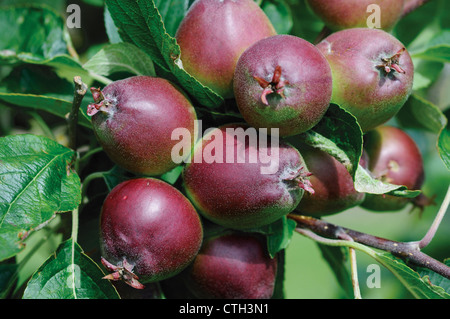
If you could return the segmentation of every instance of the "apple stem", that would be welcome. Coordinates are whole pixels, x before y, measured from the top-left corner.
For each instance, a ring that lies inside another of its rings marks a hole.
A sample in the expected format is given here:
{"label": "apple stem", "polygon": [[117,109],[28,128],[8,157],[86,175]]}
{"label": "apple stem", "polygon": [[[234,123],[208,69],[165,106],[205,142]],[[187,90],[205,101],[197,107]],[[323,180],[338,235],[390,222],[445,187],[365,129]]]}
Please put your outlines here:
{"label": "apple stem", "polygon": [[254,78],[263,89],[261,96],[261,100],[264,105],[269,105],[267,99],[267,95],[274,93],[279,94],[283,98],[285,98],[284,91],[284,86],[290,83],[285,80],[281,80],[282,71],[281,66],[277,66],[272,77],[272,80],[269,82],[266,80],[257,76],[253,76]]}

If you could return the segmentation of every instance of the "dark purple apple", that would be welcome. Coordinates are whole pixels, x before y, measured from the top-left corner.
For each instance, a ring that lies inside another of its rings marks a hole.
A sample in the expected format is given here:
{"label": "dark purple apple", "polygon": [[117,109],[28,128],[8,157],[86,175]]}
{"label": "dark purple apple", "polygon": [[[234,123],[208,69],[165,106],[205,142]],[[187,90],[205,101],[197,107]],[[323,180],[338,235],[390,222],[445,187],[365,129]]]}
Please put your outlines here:
{"label": "dark purple apple", "polygon": [[[379,28],[388,31],[394,27],[401,17],[403,13],[404,0],[379,0],[375,1],[371,0],[307,0],[308,5],[319,18],[325,23],[327,27],[334,31],[351,28],[368,27],[368,18],[372,24],[371,15],[379,13]],[[370,7],[376,4],[377,8]]]}
{"label": "dark purple apple", "polygon": [[318,123],[328,109],[332,92],[332,76],[330,67],[327,61],[318,49],[310,43],[298,37],[290,35],[277,35],[259,41],[247,49],[240,57],[236,67],[234,79],[234,89],[235,97],[239,110],[246,122],[257,128],[278,128],[280,136],[291,136],[307,131]]}
{"label": "dark purple apple", "polygon": [[[195,146],[191,162],[186,165],[183,174],[184,187],[188,196],[202,215],[211,221],[222,226],[235,229],[247,229],[266,225],[275,221],[292,211],[298,204],[303,195],[305,190],[312,191],[308,178],[309,173],[298,150],[289,144],[282,142],[277,145],[279,139],[258,133],[256,129],[245,124],[228,124],[212,130]],[[268,138],[267,142],[261,143],[262,138]]]}
{"label": "dark purple apple", "polygon": [[88,106],[88,115],[92,116],[92,123],[95,134],[100,144],[111,160],[123,168],[134,173],[151,176],[160,175],[172,169],[179,164],[174,162],[171,156],[172,149],[178,142],[171,139],[173,129],[184,128],[190,132],[192,144],[195,140],[196,135],[194,123],[197,117],[194,107],[184,93],[170,82],[162,78],[146,76],[135,76],[125,79],[116,81],[108,85],[103,90],[92,88],[95,103]]}
{"label": "dark purple apple", "polygon": [[208,299],[268,299],[272,297],[274,290],[277,271],[277,257],[271,258],[267,252],[265,242],[255,235],[248,233],[227,233],[206,239],[199,253],[193,262],[183,274],[189,289],[197,298]]}
{"label": "dark purple apple", "polygon": [[393,117],[405,103],[412,91],[414,68],[410,55],[401,42],[390,34],[382,30],[363,28],[355,28],[335,32],[320,42],[317,47],[324,55],[330,64],[333,76],[333,92],[331,102],[335,103],[344,108],[355,116],[364,132],[383,124]]}
{"label": "dark purple apple", "polygon": [[335,214],[359,205],[364,201],[365,193],[356,192],[353,179],[346,167],[334,157],[323,151],[305,144],[299,145],[295,144],[301,153],[311,174],[310,181],[314,190],[314,194],[305,193],[296,210],[299,214],[314,216],[323,216]]}
{"label": "dark purple apple", "polygon": [[234,71],[238,58],[246,48],[259,40],[277,34],[268,18],[259,6],[252,0],[197,0],[192,4],[177,30],[176,39],[181,49],[181,58],[184,69],[206,86],[225,98],[233,98],[233,88],[232,84]]}
{"label": "dark purple apple", "polygon": [[142,284],[159,281],[173,276],[179,273],[191,263],[200,249],[203,238],[203,228],[198,214],[193,206],[185,196],[174,187],[160,180],[152,178],[138,178],[123,182],[115,187],[106,198],[101,211],[100,234],[100,242],[102,254],[102,262],[111,273],[106,278],[114,280],[122,280],[134,288],[144,288]]}
{"label": "dark purple apple", "polygon": [[[409,190],[420,190],[424,181],[424,169],[422,155],[415,141],[404,131],[396,127],[384,125],[377,128],[364,135],[364,148],[368,155],[369,161],[368,169],[374,177],[382,181],[393,184],[406,186]],[[361,206],[373,211],[395,211],[400,210],[410,203],[414,201],[414,199],[390,195],[385,195],[367,194],[365,199]]]}

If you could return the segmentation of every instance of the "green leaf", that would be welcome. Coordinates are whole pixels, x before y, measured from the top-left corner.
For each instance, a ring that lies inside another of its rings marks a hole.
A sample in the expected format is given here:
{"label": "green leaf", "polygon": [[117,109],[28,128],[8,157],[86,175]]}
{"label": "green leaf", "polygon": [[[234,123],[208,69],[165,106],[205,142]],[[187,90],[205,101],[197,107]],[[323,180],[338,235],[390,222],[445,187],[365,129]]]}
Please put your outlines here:
{"label": "green leaf", "polygon": [[106,46],[93,56],[90,60],[85,63],[83,67],[88,70],[99,75],[108,76],[116,72],[127,72],[136,75],[141,75],[156,76],[153,63],[149,56],[132,44],[128,43],[117,43]]}
{"label": "green leaf", "polygon": [[419,58],[431,61],[434,61],[446,63],[450,62],[450,30],[443,30],[437,34],[435,34],[433,38],[422,45],[413,47],[409,51],[411,57],[415,58]]}
{"label": "green leaf", "polygon": [[[439,274],[429,269],[420,267],[417,270],[417,271],[421,278],[428,281],[429,284],[433,286],[437,286],[442,288],[445,292],[445,293],[450,295],[450,279],[446,278]],[[450,259],[448,259],[444,261],[444,265],[445,264],[450,267]]]}
{"label": "green leaf", "polygon": [[429,61],[417,58],[413,60],[414,67],[413,88],[413,92],[429,87],[433,83],[438,79],[441,72],[443,70],[444,64],[439,62]]}
{"label": "green leaf", "polygon": [[83,0],[83,2],[84,2],[91,5],[101,7],[103,6],[104,0]]}
{"label": "green leaf", "polygon": [[397,185],[384,182],[380,180],[373,178],[369,171],[359,165],[356,172],[355,181],[355,189],[359,192],[374,194],[387,194],[402,197],[412,198],[417,196],[422,192],[419,190],[408,190],[406,186],[401,185]]}
{"label": "green leaf", "polygon": [[350,298],[354,297],[351,275],[345,262],[348,260],[348,255],[347,250],[343,247],[336,247],[328,246],[318,243],[317,244],[323,257],[328,263],[332,272],[333,272],[335,276],[337,281],[340,285],[347,297]]}
{"label": "green leaf", "polygon": [[[65,118],[70,111],[72,106],[72,102],[58,98],[50,97],[42,95],[25,94],[9,93],[0,93],[0,101],[8,105],[9,104],[36,110],[40,110],[45,111],[60,117]],[[84,107],[80,108],[79,124],[84,126],[88,128],[92,128],[90,120],[85,111],[86,109],[86,105],[84,102]]]}
{"label": "green leaf", "polygon": [[0,261],[15,255],[23,248],[21,239],[27,234],[51,220],[57,212],[62,212],[75,209],[81,203],[81,184],[78,175],[70,169],[70,164],[74,155],[73,151],[49,139],[33,135],[23,134],[25,135],[16,135],[0,138]]}
{"label": "green leaf", "polygon": [[292,14],[290,9],[286,2],[282,0],[268,0],[263,2],[260,6],[268,17],[275,29],[278,34],[289,34],[292,28],[293,24]]}
{"label": "green leaf", "polygon": [[171,170],[172,171],[167,172],[160,176],[161,179],[173,185],[179,178],[181,175],[183,170],[183,166],[180,165]]}
{"label": "green leaf", "polygon": [[173,37],[175,36],[177,30],[179,25],[184,17],[188,9],[189,5],[189,0],[155,0],[154,2],[163,20],[165,28],[169,35]]}
{"label": "green leaf", "polygon": [[417,94],[412,94],[405,105],[402,108],[396,117],[400,125],[404,127],[423,129],[428,131],[437,135],[437,150],[442,160],[448,169],[450,169],[450,133],[449,129],[448,116],[450,116],[450,112],[448,111],[444,114],[436,105]]}
{"label": "green leaf", "polygon": [[22,59],[27,59],[31,60],[36,59],[50,59],[58,55],[62,55],[69,54],[70,39],[67,34],[64,28],[64,21],[62,17],[45,7],[35,7],[28,6],[22,7],[1,8],[0,13],[0,30],[2,30],[2,40],[0,43],[0,63],[5,63],[12,64]]}
{"label": "green leaf", "polygon": [[103,173],[103,178],[108,189],[110,191],[116,186],[122,182],[127,180],[131,178],[130,173],[125,170],[117,165],[116,164],[113,168],[108,171]]}
{"label": "green leaf", "polygon": [[376,253],[375,258],[395,275],[400,281],[411,293],[416,299],[450,299],[450,296],[442,287],[431,285],[427,278],[422,278],[419,274],[409,267],[400,259],[393,256],[389,253]]}
{"label": "green leaf", "polygon": [[104,7],[104,21],[106,32],[108,36],[109,42],[113,44],[122,42],[122,38],[121,40],[117,27],[115,25],[108,8],[106,4]]}
{"label": "green leaf", "polygon": [[0,264],[0,299],[5,299],[13,286],[14,286],[15,283],[17,278],[18,266],[16,263],[2,263],[4,264]]}
{"label": "green leaf", "polygon": [[354,116],[349,113],[335,104],[330,104],[328,111],[317,125],[310,130],[298,136],[305,143],[328,153],[333,156],[342,163],[350,173],[352,177],[355,177],[356,172],[362,152],[363,143],[362,132]]}
{"label": "green leaf", "polygon": [[23,296],[24,299],[119,299],[118,293],[109,281],[101,278],[105,275],[97,264],[86,255],[78,244],[70,239],[61,244],[57,251],[45,261],[45,262],[33,275],[28,283]]}
{"label": "green leaf", "polygon": [[435,134],[439,133],[443,126],[445,126],[448,121],[440,109],[432,103],[417,94],[413,93],[399,112],[396,117],[399,122],[403,127],[412,128],[424,129]]}
{"label": "green leaf", "polygon": [[[442,160],[448,169],[450,169],[450,127],[448,121],[445,126],[444,126],[439,134],[438,139],[437,145],[439,154]],[[447,119],[450,115],[450,110],[445,113],[447,115]]]}
{"label": "green leaf", "polygon": [[289,244],[295,229],[296,225],[295,221],[286,217],[288,216],[284,216],[273,223],[258,228],[247,230],[250,232],[255,232],[260,233],[266,236],[268,250],[269,254],[272,258],[279,252],[286,248]]}
{"label": "green leaf", "polygon": [[[91,83],[94,79],[107,84],[109,80],[84,70],[78,60],[77,54],[74,50],[68,32],[65,28],[65,20],[59,15],[48,8],[43,6],[25,6],[23,7],[13,7],[0,9],[0,28],[5,36],[0,43],[0,64],[14,66],[26,63],[51,67],[60,77],[70,81],[76,76],[81,76],[85,83]],[[46,78],[40,80],[46,82]]]}
{"label": "green leaf", "polygon": [[106,2],[115,24],[118,27],[121,38],[126,42],[132,43],[145,52],[150,56],[152,60],[161,70],[167,76],[171,75],[176,82],[202,105],[211,108],[216,108],[223,103],[223,98],[207,87],[203,85],[183,69],[181,63],[180,58],[181,52],[176,40],[166,32],[162,18],[157,9],[153,1],[135,0],[137,1],[128,0],[124,1],[114,0],[107,0]]}

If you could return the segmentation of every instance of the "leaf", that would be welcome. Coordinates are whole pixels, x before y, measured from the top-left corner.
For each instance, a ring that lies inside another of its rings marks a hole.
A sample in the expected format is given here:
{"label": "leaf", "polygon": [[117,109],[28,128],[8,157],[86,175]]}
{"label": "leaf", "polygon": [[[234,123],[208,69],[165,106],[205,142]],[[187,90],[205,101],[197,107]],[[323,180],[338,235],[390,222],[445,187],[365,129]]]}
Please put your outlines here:
{"label": "leaf", "polygon": [[286,2],[282,0],[271,0],[262,2],[261,7],[265,13],[268,17],[275,29],[278,34],[289,34],[292,28],[293,24],[292,14],[290,9]]}
{"label": "leaf", "polygon": [[441,62],[446,63],[450,62],[450,30],[443,30],[437,34],[435,34],[433,38],[428,41],[420,46],[415,46],[409,50],[411,57],[416,58],[420,58],[425,60]]}
{"label": "leaf", "polygon": [[36,59],[41,60],[50,59],[58,55],[68,55],[70,46],[69,38],[64,28],[64,21],[62,17],[45,7],[35,7],[27,6],[25,7],[16,7],[2,8],[0,11],[0,30],[2,30],[2,40],[0,43],[0,63],[15,64],[17,60],[26,59],[31,60]]}
{"label": "leaf", "polygon": [[[439,133],[437,145],[439,154],[442,160],[448,169],[450,169],[450,129],[448,121],[446,124]],[[447,119],[450,115],[450,111],[448,111],[445,113],[447,117]]]}
{"label": "leaf", "polygon": [[354,297],[353,287],[352,282],[351,275],[346,264],[348,256],[347,251],[342,247],[336,247],[328,246],[318,243],[317,244],[323,257],[328,263],[338,282],[348,298]]}
{"label": "leaf", "polygon": [[359,165],[356,172],[355,181],[355,189],[359,192],[374,194],[387,194],[402,197],[412,198],[417,196],[422,192],[419,190],[408,190],[406,186],[387,183],[377,179],[373,178],[369,171]]}
{"label": "leaf", "polygon": [[[442,288],[445,292],[445,293],[450,295],[450,279],[446,278],[439,274],[429,269],[420,267],[417,270],[417,271],[421,278],[422,278],[427,281],[430,285],[434,286],[438,286]],[[443,262],[448,266],[450,266],[450,259],[448,259]]]}
{"label": "leaf", "polygon": [[88,70],[99,75],[108,76],[116,72],[127,72],[136,75],[156,76],[153,63],[149,56],[132,44],[128,43],[117,43],[106,46],[93,56],[90,60],[85,63],[83,67]]}
{"label": "leaf", "polygon": [[435,134],[439,133],[443,126],[445,126],[447,122],[446,118],[439,108],[429,101],[417,94],[413,93],[405,104],[396,116],[399,122],[403,127],[424,129]]}
{"label": "leaf", "polygon": [[109,281],[101,278],[105,275],[97,264],[86,255],[78,244],[70,239],[61,244],[56,252],[46,260],[42,266],[35,272],[28,283],[23,296],[24,299],[119,299],[118,293]]}
{"label": "leaf", "polygon": [[438,79],[444,67],[444,64],[439,62],[429,61],[418,58],[413,59],[414,68],[413,87],[413,92],[429,87],[433,83]]}
{"label": "leaf", "polygon": [[0,264],[0,299],[4,299],[7,298],[8,294],[15,283],[17,278],[18,266],[16,263],[2,263],[4,264]]}
{"label": "leaf", "polygon": [[412,94],[407,103],[405,104],[397,115],[397,119],[402,126],[409,128],[417,128],[426,130],[437,135],[437,150],[442,160],[448,169],[450,169],[450,133],[449,129],[448,116],[450,116],[450,112],[443,113],[436,105],[417,94]]}
{"label": "leaf", "polygon": [[113,44],[122,42],[122,40],[120,37],[118,30],[113,21],[107,5],[105,5],[104,8],[104,21],[106,32],[108,36],[109,42]]}
{"label": "leaf", "polygon": [[189,0],[155,0],[154,2],[163,20],[165,28],[169,35],[173,37],[175,36],[177,30],[179,25],[184,17],[188,9],[189,5]]}
{"label": "leaf", "polygon": [[350,173],[352,177],[355,177],[356,172],[362,152],[363,143],[362,132],[354,116],[349,113],[335,104],[330,104],[329,108],[323,118],[314,128],[298,136],[306,143],[311,146],[322,150],[333,156],[343,164]]}
{"label": "leaf", "polygon": [[153,1],[135,0],[137,1],[128,0],[124,1],[114,0],[105,0],[110,12],[116,26],[118,27],[121,38],[126,42],[132,43],[149,55],[152,60],[162,71],[166,76],[171,75],[176,82],[202,105],[211,108],[216,108],[223,103],[223,98],[210,89],[203,85],[183,69],[181,63],[180,58],[181,52],[176,40],[166,32],[162,19]]}
{"label": "leaf", "polygon": [[278,252],[279,252],[286,248],[289,244],[295,229],[296,225],[295,221],[284,216],[276,221],[268,225],[267,225],[254,229],[247,230],[250,232],[255,232],[260,233],[266,236],[268,252],[272,259]]}
{"label": "leaf", "polygon": [[103,6],[103,2],[105,1],[102,0],[83,0],[84,2],[93,6],[103,7],[101,6]]}
{"label": "leaf", "polygon": [[363,147],[363,135],[359,125],[355,117],[335,104],[330,104],[328,111],[319,123],[309,131],[288,139],[288,142],[292,142],[295,146],[295,140],[299,139],[304,143],[321,150],[333,156],[345,166],[353,178],[355,185],[355,189],[359,192],[378,194],[388,194],[403,197],[417,197],[421,192],[417,190],[408,190],[405,186],[386,183],[373,178],[369,171],[359,165]]}
{"label": "leaf", "polygon": [[160,176],[161,179],[173,185],[178,180],[181,175],[183,170],[183,165],[182,167],[181,165],[176,167],[170,171],[165,173]]}
{"label": "leaf", "polygon": [[108,171],[103,173],[103,178],[108,189],[110,191],[116,186],[122,182],[126,181],[132,177],[129,172],[128,172],[122,168],[117,165],[116,164],[113,168]]}
{"label": "leaf", "polygon": [[431,285],[427,279],[428,278],[421,278],[419,274],[409,267],[400,259],[393,256],[389,253],[375,253],[374,257],[395,275],[400,281],[411,293],[415,298],[422,299],[450,299],[450,295],[444,291],[442,287]]}
{"label": "leaf", "polygon": [[[5,93],[0,93],[0,102],[4,102],[4,103],[32,109],[45,111],[63,118],[70,112],[73,102],[57,98],[40,95],[27,94]],[[86,107],[85,105],[83,108],[80,108],[79,124],[84,126],[88,128],[92,128],[90,120],[85,111]]]}
{"label": "leaf", "polygon": [[[95,80],[108,84],[110,80],[95,74],[92,74],[85,70],[78,61],[78,57],[73,48],[69,34],[65,27],[65,20],[59,15],[48,8],[43,6],[32,6],[28,5],[23,7],[13,7],[0,9],[0,28],[5,36],[0,43],[0,64],[11,66],[16,68],[21,65],[26,64],[48,67],[53,72],[57,74],[61,81],[67,80],[71,82],[75,76],[81,76],[84,82],[89,84]],[[40,78],[37,80],[40,85],[46,85],[48,81],[44,69],[41,69]],[[9,93],[24,93],[20,86],[20,90],[6,92]],[[73,98],[73,89],[69,94]],[[45,95],[39,91],[38,95]]]}
{"label": "leaf", "polygon": [[291,10],[293,21],[293,25],[290,34],[298,36],[312,43],[314,43],[324,26],[324,22],[314,14],[305,1],[288,1]]}
{"label": "leaf", "polygon": [[70,165],[75,152],[49,139],[33,135],[23,134],[25,135],[16,135],[0,138],[0,261],[15,255],[23,248],[21,238],[28,233],[52,219],[56,213],[75,209],[81,203],[81,184],[78,175],[71,170]]}

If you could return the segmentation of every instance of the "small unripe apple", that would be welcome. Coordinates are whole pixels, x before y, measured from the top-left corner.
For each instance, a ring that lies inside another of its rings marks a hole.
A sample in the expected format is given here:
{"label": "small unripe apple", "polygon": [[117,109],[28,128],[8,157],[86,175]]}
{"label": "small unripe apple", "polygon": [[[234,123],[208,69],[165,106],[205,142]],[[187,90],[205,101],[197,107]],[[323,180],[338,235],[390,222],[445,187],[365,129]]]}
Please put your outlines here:
{"label": "small unripe apple", "polygon": [[113,162],[125,169],[133,173],[151,176],[160,175],[169,171],[179,165],[173,161],[171,152],[177,141],[171,138],[173,130],[180,128],[186,128],[191,133],[191,144],[195,142],[196,136],[195,128],[196,112],[188,97],[177,87],[166,79],[147,76],[134,76],[125,79],[116,81],[106,86],[103,90],[92,88],[95,103],[89,105],[87,113],[92,117],[92,124],[95,135],[106,153]]}
{"label": "small unripe apple", "polygon": [[181,60],[186,71],[192,75],[203,84],[225,98],[233,98],[233,75],[238,58],[246,48],[259,40],[277,34],[269,19],[254,0],[197,0],[192,4],[181,23],[176,34],[176,39],[181,49]]}
{"label": "small unripe apple", "polygon": [[364,133],[385,123],[397,113],[409,97],[412,91],[414,68],[412,60],[404,45],[392,35],[382,30],[363,28],[355,28],[335,32],[320,42],[317,46],[328,61],[331,67],[333,79],[333,91],[331,101],[339,105],[354,115],[357,119]]}
{"label": "small unripe apple", "polygon": [[122,280],[134,288],[143,289],[143,284],[159,281],[176,275],[189,265],[193,261],[201,246],[203,238],[203,228],[198,214],[193,206],[183,194],[170,184],[154,178],[137,178],[120,183],[108,194],[102,206],[100,228],[102,262],[111,273],[107,278],[114,280]]}
{"label": "small unripe apple", "polygon": [[271,258],[267,251],[265,241],[254,234],[246,233],[227,233],[206,239],[199,253],[184,274],[187,287],[197,298],[212,299],[268,299],[272,297],[274,290],[277,271],[277,257]]}

